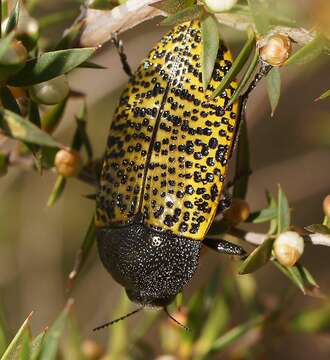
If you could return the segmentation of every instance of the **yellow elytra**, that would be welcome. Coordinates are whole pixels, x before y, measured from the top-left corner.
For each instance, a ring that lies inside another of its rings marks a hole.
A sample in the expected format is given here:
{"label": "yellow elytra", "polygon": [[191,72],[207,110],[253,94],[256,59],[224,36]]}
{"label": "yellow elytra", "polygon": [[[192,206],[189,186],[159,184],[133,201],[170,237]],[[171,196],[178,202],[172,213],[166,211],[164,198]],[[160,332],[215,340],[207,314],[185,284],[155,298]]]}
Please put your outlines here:
{"label": "yellow elytra", "polygon": [[97,228],[114,227],[139,222],[153,229],[170,233],[195,240],[203,240],[214,218],[220,199],[226,174],[228,159],[234,139],[238,114],[238,102],[224,109],[236,87],[236,83],[232,82],[225,91],[214,99],[210,97],[232,64],[232,56],[221,41],[212,77],[207,89],[203,90],[201,57],[202,49],[201,28],[198,19],[177,26],[162,38],[138,68],[123,93],[111,124],[97,199],[96,224]]}

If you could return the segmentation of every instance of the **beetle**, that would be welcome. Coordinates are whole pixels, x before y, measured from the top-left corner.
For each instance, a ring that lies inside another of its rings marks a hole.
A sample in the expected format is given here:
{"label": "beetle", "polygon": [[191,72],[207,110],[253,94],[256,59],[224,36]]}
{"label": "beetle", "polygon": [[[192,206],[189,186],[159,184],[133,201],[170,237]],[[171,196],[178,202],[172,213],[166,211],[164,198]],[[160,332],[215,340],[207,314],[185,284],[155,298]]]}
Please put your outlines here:
{"label": "beetle", "polygon": [[193,20],[174,27],[156,45],[131,77],[121,97],[110,128],[97,197],[96,218],[98,251],[102,262],[115,280],[124,287],[130,300],[142,306],[166,307],[193,277],[198,265],[201,249],[203,245],[228,254],[243,255],[244,251],[241,247],[222,240],[209,239],[206,235],[217,212],[226,203],[221,199],[230,156],[239,125],[240,107],[239,101],[227,107],[237,83],[232,81],[223,93],[213,99],[211,95],[232,65],[232,55],[221,40],[211,80],[205,91],[203,87],[201,59],[202,47],[200,20]]}

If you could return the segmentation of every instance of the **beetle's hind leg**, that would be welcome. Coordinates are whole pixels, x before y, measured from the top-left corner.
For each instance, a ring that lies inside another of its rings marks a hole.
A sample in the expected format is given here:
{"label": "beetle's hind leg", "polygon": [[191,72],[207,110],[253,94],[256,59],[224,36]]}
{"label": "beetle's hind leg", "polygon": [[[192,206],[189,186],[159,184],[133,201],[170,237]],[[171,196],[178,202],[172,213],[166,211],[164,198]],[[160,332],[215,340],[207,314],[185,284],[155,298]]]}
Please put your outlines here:
{"label": "beetle's hind leg", "polygon": [[222,239],[206,238],[203,240],[203,244],[215,251],[229,255],[236,255],[241,257],[245,257],[246,255],[246,251],[240,246],[232,243],[228,241]]}
{"label": "beetle's hind leg", "polygon": [[118,34],[115,32],[111,34],[111,40],[113,44],[114,44],[116,48],[122,64],[123,69],[127,75],[131,78],[133,74],[130,66],[128,62],[126,54],[125,54],[122,40],[119,40],[118,38]]}

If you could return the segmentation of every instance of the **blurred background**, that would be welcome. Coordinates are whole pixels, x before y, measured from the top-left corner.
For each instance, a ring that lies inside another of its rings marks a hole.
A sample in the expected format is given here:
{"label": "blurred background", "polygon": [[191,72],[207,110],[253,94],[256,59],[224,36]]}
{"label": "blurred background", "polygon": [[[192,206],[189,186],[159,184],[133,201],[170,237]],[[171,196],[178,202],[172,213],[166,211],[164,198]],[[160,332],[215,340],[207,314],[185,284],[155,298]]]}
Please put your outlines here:
{"label": "blurred background", "polygon": [[[69,181],[63,197],[50,209],[46,205],[56,177],[56,173],[46,172],[42,175],[12,166],[7,176],[0,179],[0,298],[10,330],[15,330],[30,311],[34,310],[33,328],[37,333],[54,320],[67,300],[66,286],[68,274],[72,268],[76,252],[86,232],[95,207],[94,202],[83,197],[93,192],[91,187],[75,179]],[[264,82],[254,92],[248,103],[248,127],[251,151],[252,173],[247,200],[254,211],[265,206],[265,188],[276,194],[277,184],[281,184],[289,199],[293,212],[294,224],[301,226],[322,222],[322,200],[330,191],[330,100],[314,102],[315,98],[330,87],[330,71],[328,58],[324,57],[317,62],[299,67],[289,67],[282,70],[282,93],[277,111],[272,118]],[[72,88],[86,93],[88,108],[88,129],[97,158],[102,156],[110,122],[121,92],[127,81],[116,52],[112,45],[108,44],[99,51],[93,61],[105,66],[106,70],[79,69],[70,74],[69,81]],[[94,249],[70,296],[75,299],[75,316],[82,330],[83,337],[105,344],[107,332],[92,333],[92,328],[112,317],[121,289],[105,271]],[[302,295],[275,267],[268,265],[253,275],[257,289],[256,296],[264,301],[279,301],[285,293],[293,292],[292,310],[317,307],[320,300]],[[285,341],[275,342],[267,359],[292,358],[325,360],[330,358],[330,333],[326,332],[322,335],[304,335],[286,336]],[[132,68],[136,68],[148,51],[168,29],[159,25],[159,19],[155,19],[126,32],[121,37]],[[79,3],[73,0],[43,1],[35,3],[32,13],[37,18],[65,10],[67,18],[60,23],[55,23],[42,32],[45,42],[54,43],[79,13]],[[308,246],[302,259],[317,280],[325,294],[330,293],[330,248],[314,246]],[[208,251],[202,258],[198,273],[185,291],[187,300],[195,289],[206,283],[216,267],[220,266],[231,282],[236,275],[226,269],[232,268],[231,259]],[[62,123],[53,135],[68,145],[75,129],[74,116],[82,104],[80,99],[70,101]],[[223,27],[223,37],[236,55],[240,48],[245,35],[229,28]],[[292,6],[306,22],[307,26],[312,26],[310,19],[312,0],[294,0]],[[143,318],[145,314],[141,313],[127,321],[133,325]],[[233,314],[233,323],[242,316],[238,305]],[[253,225],[253,231],[263,231],[264,227]]]}

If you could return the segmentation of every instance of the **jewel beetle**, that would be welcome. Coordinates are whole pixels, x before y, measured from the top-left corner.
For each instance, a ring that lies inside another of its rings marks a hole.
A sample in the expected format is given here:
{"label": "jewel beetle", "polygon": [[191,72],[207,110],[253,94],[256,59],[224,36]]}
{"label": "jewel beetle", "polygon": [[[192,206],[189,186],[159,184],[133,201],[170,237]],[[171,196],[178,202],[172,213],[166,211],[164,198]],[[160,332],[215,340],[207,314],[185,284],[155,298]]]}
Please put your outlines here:
{"label": "jewel beetle", "polygon": [[218,241],[208,239],[206,235],[221,203],[221,198],[229,160],[238,126],[239,102],[226,106],[236,87],[236,83],[232,82],[223,93],[213,99],[211,95],[232,65],[231,54],[224,44],[220,43],[212,77],[207,89],[203,89],[201,60],[202,52],[201,25],[197,19],[176,26],[160,40],[131,77],[122,95],[111,123],[97,197],[96,220],[98,249],[101,260],[114,279],[125,288],[130,300],[142,306],[166,307],[191,279],[196,271],[202,246],[206,245],[226,253],[241,255],[243,251],[240,247],[222,240]]}

